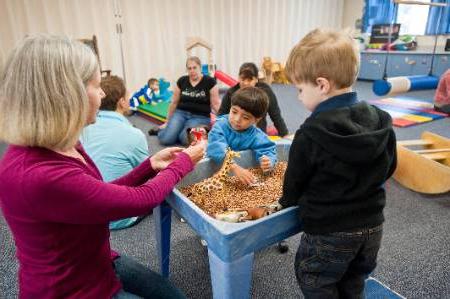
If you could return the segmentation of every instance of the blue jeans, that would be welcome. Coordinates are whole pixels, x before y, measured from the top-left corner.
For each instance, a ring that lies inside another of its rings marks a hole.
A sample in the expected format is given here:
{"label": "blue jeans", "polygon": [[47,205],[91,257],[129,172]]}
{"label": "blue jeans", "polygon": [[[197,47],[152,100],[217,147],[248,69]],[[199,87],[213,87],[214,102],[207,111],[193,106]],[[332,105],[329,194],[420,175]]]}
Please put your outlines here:
{"label": "blue jeans", "polygon": [[124,299],[147,298],[156,298],[173,299],[186,298],[169,280],[154,272],[138,262],[126,256],[121,256],[114,261],[115,272],[122,284],[123,289],[116,294],[112,299]]}
{"label": "blue jeans", "polygon": [[376,267],[377,254],[381,245],[382,231],[382,225],[368,229],[363,229],[352,232],[339,232],[320,235],[313,235],[305,233],[302,236],[295,260],[295,269],[298,283],[305,298],[364,298],[364,284],[365,280]]}
{"label": "blue jeans", "polygon": [[210,117],[194,114],[187,111],[176,109],[174,113],[170,119],[166,127],[158,132],[158,137],[161,145],[173,145],[179,142],[183,145],[188,145],[187,132],[185,131],[189,128],[191,128],[204,125],[209,126],[211,121]]}

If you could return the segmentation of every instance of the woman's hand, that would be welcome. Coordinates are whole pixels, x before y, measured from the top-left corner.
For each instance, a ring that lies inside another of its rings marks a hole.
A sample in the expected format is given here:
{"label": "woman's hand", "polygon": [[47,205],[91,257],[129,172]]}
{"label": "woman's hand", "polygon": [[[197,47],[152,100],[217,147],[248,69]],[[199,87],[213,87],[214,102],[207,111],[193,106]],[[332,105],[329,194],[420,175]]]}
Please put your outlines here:
{"label": "woman's hand", "polygon": [[234,163],[233,163],[231,167],[231,170],[234,174],[243,184],[248,185],[252,184],[256,182],[256,178],[255,177],[249,170],[245,169],[238,165]]}
{"label": "woman's hand", "polygon": [[162,150],[158,152],[154,155],[150,157],[150,161],[151,165],[154,170],[159,171],[165,169],[176,157],[177,153],[183,151],[183,148],[179,147],[170,147]]}
{"label": "woman's hand", "polygon": [[207,140],[202,139],[202,140],[195,142],[194,142],[188,147],[183,150],[184,153],[188,154],[194,164],[201,160],[204,156],[205,151],[207,143]]}
{"label": "woman's hand", "polygon": [[160,130],[165,129],[167,126],[168,121],[164,122],[166,123],[161,124],[158,128]]}
{"label": "woman's hand", "polygon": [[260,166],[263,172],[269,172],[272,168],[271,162],[269,158],[267,156],[263,155],[260,159]]}

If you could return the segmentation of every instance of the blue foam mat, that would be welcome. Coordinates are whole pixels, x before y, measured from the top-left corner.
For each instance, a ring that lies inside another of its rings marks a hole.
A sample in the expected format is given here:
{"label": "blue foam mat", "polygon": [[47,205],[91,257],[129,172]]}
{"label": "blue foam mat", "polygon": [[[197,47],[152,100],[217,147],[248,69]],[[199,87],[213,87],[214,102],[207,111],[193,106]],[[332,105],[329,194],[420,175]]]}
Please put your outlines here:
{"label": "blue foam mat", "polygon": [[406,298],[402,296],[393,291],[383,284],[377,280],[371,277],[370,278],[366,280],[365,287],[365,298],[368,299],[403,299]]}

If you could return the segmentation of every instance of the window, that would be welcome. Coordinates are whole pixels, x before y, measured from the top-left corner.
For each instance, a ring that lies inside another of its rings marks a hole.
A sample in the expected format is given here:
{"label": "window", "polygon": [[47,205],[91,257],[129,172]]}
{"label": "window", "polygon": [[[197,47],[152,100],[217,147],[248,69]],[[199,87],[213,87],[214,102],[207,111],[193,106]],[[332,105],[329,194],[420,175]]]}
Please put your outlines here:
{"label": "window", "polygon": [[[401,23],[400,32],[401,35],[407,34],[414,35],[424,35],[426,27],[430,6],[426,5],[417,5],[399,4],[398,8],[397,17],[397,23]],[[432,0],[422,0],[422,2],[429,2]]]}

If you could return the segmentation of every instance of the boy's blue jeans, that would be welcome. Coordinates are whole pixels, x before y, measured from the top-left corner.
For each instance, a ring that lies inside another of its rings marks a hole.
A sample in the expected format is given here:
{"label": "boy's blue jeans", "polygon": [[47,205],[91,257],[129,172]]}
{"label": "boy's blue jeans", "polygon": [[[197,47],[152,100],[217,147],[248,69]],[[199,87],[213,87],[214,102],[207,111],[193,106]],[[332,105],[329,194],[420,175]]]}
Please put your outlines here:
{"label": "boy's blue jeans", "polygon": [[365,280],[376,267],[377,254],[380,247],[382,235],[382,225],[367,229],[363,229],[352,232],[339,232],[320,235],[303,234],[300,243],[296,256],[295,263],[296,276],[302,292],[305,298],[364,298],[364,284]]}
{"label": "boy's blue jeans", "polygon": [[116,274],[121,282],[123,287],[124,288],[115,295],[114,295],[113,299],[126,299],[149,298],[154,298],[175,299],[186,298],[169,280],[154,272],[145,266],[134,260],[126,256],[121,256],[114,260],[114,265]]}
{"label": "boy's blue jeans", "polygon": [[179,142],[183,145],[188,145],[187,129],[203,125],[209,126],[211,121],[210,117],[194,114],[187,111],[176,109],[174,113],[170,119],[166,127],[158,132],[158,136],[159,140],[162,145],[171,145],[175,144]]}

